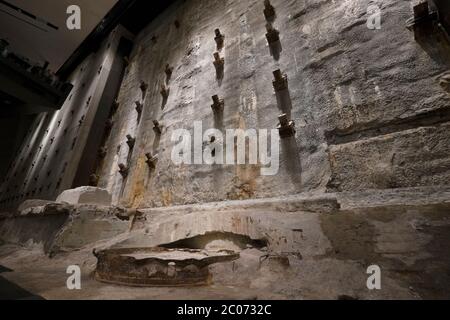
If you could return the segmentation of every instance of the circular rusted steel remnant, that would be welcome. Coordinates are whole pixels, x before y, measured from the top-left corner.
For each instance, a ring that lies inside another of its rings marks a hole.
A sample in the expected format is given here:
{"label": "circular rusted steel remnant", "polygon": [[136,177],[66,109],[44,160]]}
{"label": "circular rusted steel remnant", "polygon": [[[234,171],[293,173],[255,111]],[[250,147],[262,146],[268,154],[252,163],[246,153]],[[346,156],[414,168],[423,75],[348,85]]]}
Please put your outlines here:
{"label": "circular rusted steel remnant", "polygon": [[180,249],[170,249],[155,247],[157,248],[134,248],[105,250],[94,253],[98,260],[95,275],[96,280],[101,282],[121,285],[143,287],[154,287],[201,286],[211,284],[211,276],[209,272],[209,265],[222,262],[234,261],[240,257],[239,253],[227,250],[214,251],[202,250]]}

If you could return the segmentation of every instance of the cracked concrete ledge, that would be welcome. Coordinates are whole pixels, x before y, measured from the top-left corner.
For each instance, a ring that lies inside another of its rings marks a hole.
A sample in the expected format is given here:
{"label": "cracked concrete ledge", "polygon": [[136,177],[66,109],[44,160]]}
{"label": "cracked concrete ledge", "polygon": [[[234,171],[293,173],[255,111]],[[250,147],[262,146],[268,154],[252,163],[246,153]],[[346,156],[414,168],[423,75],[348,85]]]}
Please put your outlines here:
{"label": "cracked concrete ledge", "polygon": [[380,207],[395,206],[414,206],[438,204],[450,203],[450,186],[433,186],[429,187],[405,188],[396,189],[378,190],[367,190],[359,192],[349,192],[337,193],[336,196],[340,205],[342,210],[356,208]]}
{"label": "cracked concrete ledge", "polygon": [[[168,246],[223,247],[239,251],[241,258],[233,263],[212,265],[213,285],[206,288],[190,288],[192,297],[201,298],[206,290],[210,297],[233,299],[255,297],[259,299],[336,299],[345,296],[362,299],[448,299],[450,282],[450,206],[449,187],[373,191],[355,194],[350,193],[318,195],[305,194],[286,198],[231,202],[229,206],[217,203],[188,206],[128,211],[124,209],[90,206],[70,206],[71,214],[42,215],[42,209],[31,209],[28,216],[20,216],[0,221],[0,237],[8,243],[0,247],[0,257],[4,266],[17,271],[7,275],[24,287],[47,298],[119,298],[118,293],[126,293],[128,298],[147,298],[152,297],[178,299],[190,297],[184,289],[177,289],[167,296],[164,290],[150,288],[132,292],[126,288],[106,286],[91,279],[96,263],[92,250],[142,247]],[[86,292],[68,293],[65,287],[65,269],[68,263],[81,265],[87,288]],[[383,291],[371,291],[366,288],[367,268],[370,264],[380,266],[383,276]],[[34,279],[44,272],[50,278],[49,283],[37,285]],[[341,203],[341,210],[328,210]],[[50,253],[50,257],[43,254],[43,249]],[[231,293],[226,287],[236,289]],[[28,266],[32,260],[33,269]]]}
{"label": "cracked concrete ledge", "polygon": [[284,212],[307,211],[321,213],[332,213],[336,212],[341,208],[337,200],[336,194],[332,193],[317,193],[305,193],[282,197],[247,200],[239,200],[215,202],[209,203],[190,205],[145,209],[139,210],[146,214],[159,214],[169,212],[198,212],[214,210],[217,211],[221,211],[232,210],[238,208],[241,210],[250,209],[254,210],[259,209],[263,210],[269,208]]}

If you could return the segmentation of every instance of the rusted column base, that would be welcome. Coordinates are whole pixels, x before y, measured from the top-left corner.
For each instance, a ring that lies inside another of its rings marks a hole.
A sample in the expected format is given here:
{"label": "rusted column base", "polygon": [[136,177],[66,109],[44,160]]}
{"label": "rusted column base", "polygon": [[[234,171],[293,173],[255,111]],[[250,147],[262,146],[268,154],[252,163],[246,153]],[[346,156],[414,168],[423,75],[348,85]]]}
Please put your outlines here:
{"label": "rusted column base", "polygon": [[205,286],[211,284],[212,280],[209,270],[209,265],[216,263],[236,260],[239,258],[239,254],[232,251],[216,251],[177,249],[153,248],[133,248],[127,249],[106,250],[99,252],[94,252],[98,260],[95,276],[96,280],[101,282],[121,285],[141,287],[173,287],[196,286]]}

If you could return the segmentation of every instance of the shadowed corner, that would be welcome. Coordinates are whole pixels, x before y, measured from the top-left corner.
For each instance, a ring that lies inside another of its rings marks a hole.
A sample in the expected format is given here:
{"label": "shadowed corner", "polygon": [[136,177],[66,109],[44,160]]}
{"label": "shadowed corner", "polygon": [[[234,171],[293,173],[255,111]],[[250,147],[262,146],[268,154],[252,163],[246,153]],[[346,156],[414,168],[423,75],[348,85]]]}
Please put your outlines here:
{"label": "shadowed corner", "polygon": [[[0,276],[0,300],[6,301],[9,300],[44,300],[42,297],[35,295],[4,278]],[[0,265],[0,274],[2,273],[13,272],[13,270]]]}

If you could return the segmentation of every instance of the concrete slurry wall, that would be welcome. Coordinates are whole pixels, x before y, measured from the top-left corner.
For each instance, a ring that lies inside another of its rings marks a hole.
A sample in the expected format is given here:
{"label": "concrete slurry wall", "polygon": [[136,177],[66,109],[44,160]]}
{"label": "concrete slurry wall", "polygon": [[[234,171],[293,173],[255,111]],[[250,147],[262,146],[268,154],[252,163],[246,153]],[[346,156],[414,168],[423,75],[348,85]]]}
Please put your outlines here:
{"label": "concrete slurry wall", "polygon": [[[192,0],[177,2],[138,35],[129,68],[119,95],[120,105],[114,128],[107,144],[109,152],[101,170],[100,186],[112,191],[116,202],[138,207],[166,206],[203,202],[269,197],[314,190],[343,191],[440,185],[448,183],[450,172],[448,147],[450,135],[448,128],[450,97],[438,82],[448,69],[448,48],[437,30],[423,37],[406,28],[406,21],[412,17],[412,1],[389,0],[381,2],[382,26],[380,30],[370,30],[367,26],[369,1],[336,1],[314,0],[307,1],[273,0],[277,15],[273,25],[280,33],[280,46],[271,50],[267,43],[263,1]],[[280,150],[280,170],[276,176],[261,177],[259,166],[175,165],[171,160],[173,143],[170,138],[175,129],[192,130],[194,121],[201,121],[205,130],[211,128],[275,129],[278,124],[278,114],[290,112],[298,130],[294,139],[282,139]],[[225,60],[223,79],[217,79],[212,54],[217,51],[213,33],[217,27],[225,37],[224,47],[219,53]],[[273,73],[277,68],[286,73],[289,80],[289,93],[276,96],[272,85]],[[161,86],[166,80],[165,68],[168,63],[174,69],[168,85],[171,91],[166,102],[160,94]],[[215,93],[224,101],[223,119],[215,119],[211,106]],[[159,154],[159,160],[154,170],[146,164],[146,153]],[[128,167],[129,173],[125,180],[118,172],[120,162]],[[137,139],[131,151],[126,142],[127,133]],[[153,132],[155,119],[163,126],[161,136]],[[141,116],[135,109],[136,100],[144,103]],[[149,85],[144,97],[140,88],[142,80]]]}
{"label": "concrete slurry wall", "polygon": [[[96,52],[87,57],[70,77],[69,81],[75,86],[60,111],[39,114],[29,129],[28,134],[10,170],[1,187],[0,211],[4,211],[15,208],[26,199],[45,199],[54,200],[62,191],[72,188],[76,172],[83,152],[97,153],[97,150],[86,150],[88,136],[95,130],[98,135],[103,135],[104,127],[93,123],[99,108],[108,108],[112,106],[100,105],[121,38],[129,36],[128,32],[118,27],[104,42]],[[93,172],[86,172],[88,176]]]}
{"label": "concrete slurry wall", "polygon": [[[112,192],[115,204],[137,207],[156,207],[228,200],[238,200],[290,195],[308,191],[344,191],[445,185],[449,180],[449,99],[445,77],[449,62],[449,49],[438,29],[422,34],[406,29],[406,22],[412,15],[413,2],[390,0],[381,2],[382,26],[380,30],[371,30],[366,26],[369,1],[337,1],[315,0],[306,1],[272,0],[277,15],[273,25],[280,33],[280,43],[271,49],[267,44],[263,1],[213,1],[190,0],[176,2],[138,35],[118,97],[119,107],[113,119],[114,125],[105,145],[107,153],[96,169],[100,178],[99,186]],[[86,59],[71,77],[75,87],[60,112],[39,114],[1,187],[0,205],[2,212],[15,207],[27,198],[53,199],[62,191],[86,182],[86,159],[92,160],[95,153],[87,142],[95,133],[104,134],[97,116],[111,106],[101,106],[120,37],[114,32],[97,53]],[[276,129],[279,115],[283,112],[289,113],[296,124],[296,137],[282,139],[279,153],[280,169],[275,176],[261,176],[260,166],[176,165],[171,161],[171,153],[175,143],[170,140],[175,129],[192,130],[195,121],[201,121],[204,129]],[[223,78],[216,76],[213,54],[217,50],[214,31],[217,27],[225,37],[220,56],[225,59]],[[290,90],[275,95],[272,72],[277,69],[287,74]],[[216,94],[225,101],[223,115],[214,117],[211,97]],[[147,165],[146,153],[159,154],[155,169]],[[124,179],[117,168],[122,163],[128,167],[128,176]],[[166,102],[160,92],[164,82],[170,90]],[[166,64],[174,69],[170,81],[166,82]],[[127,134],[136,139],[133,149],[127,145]],[[154,119],[160,122],[161,134],[154,133]],[[142,114],[137,113],[135,101],[143,103]],[[142,80],[148,85],[143,95]]]}

